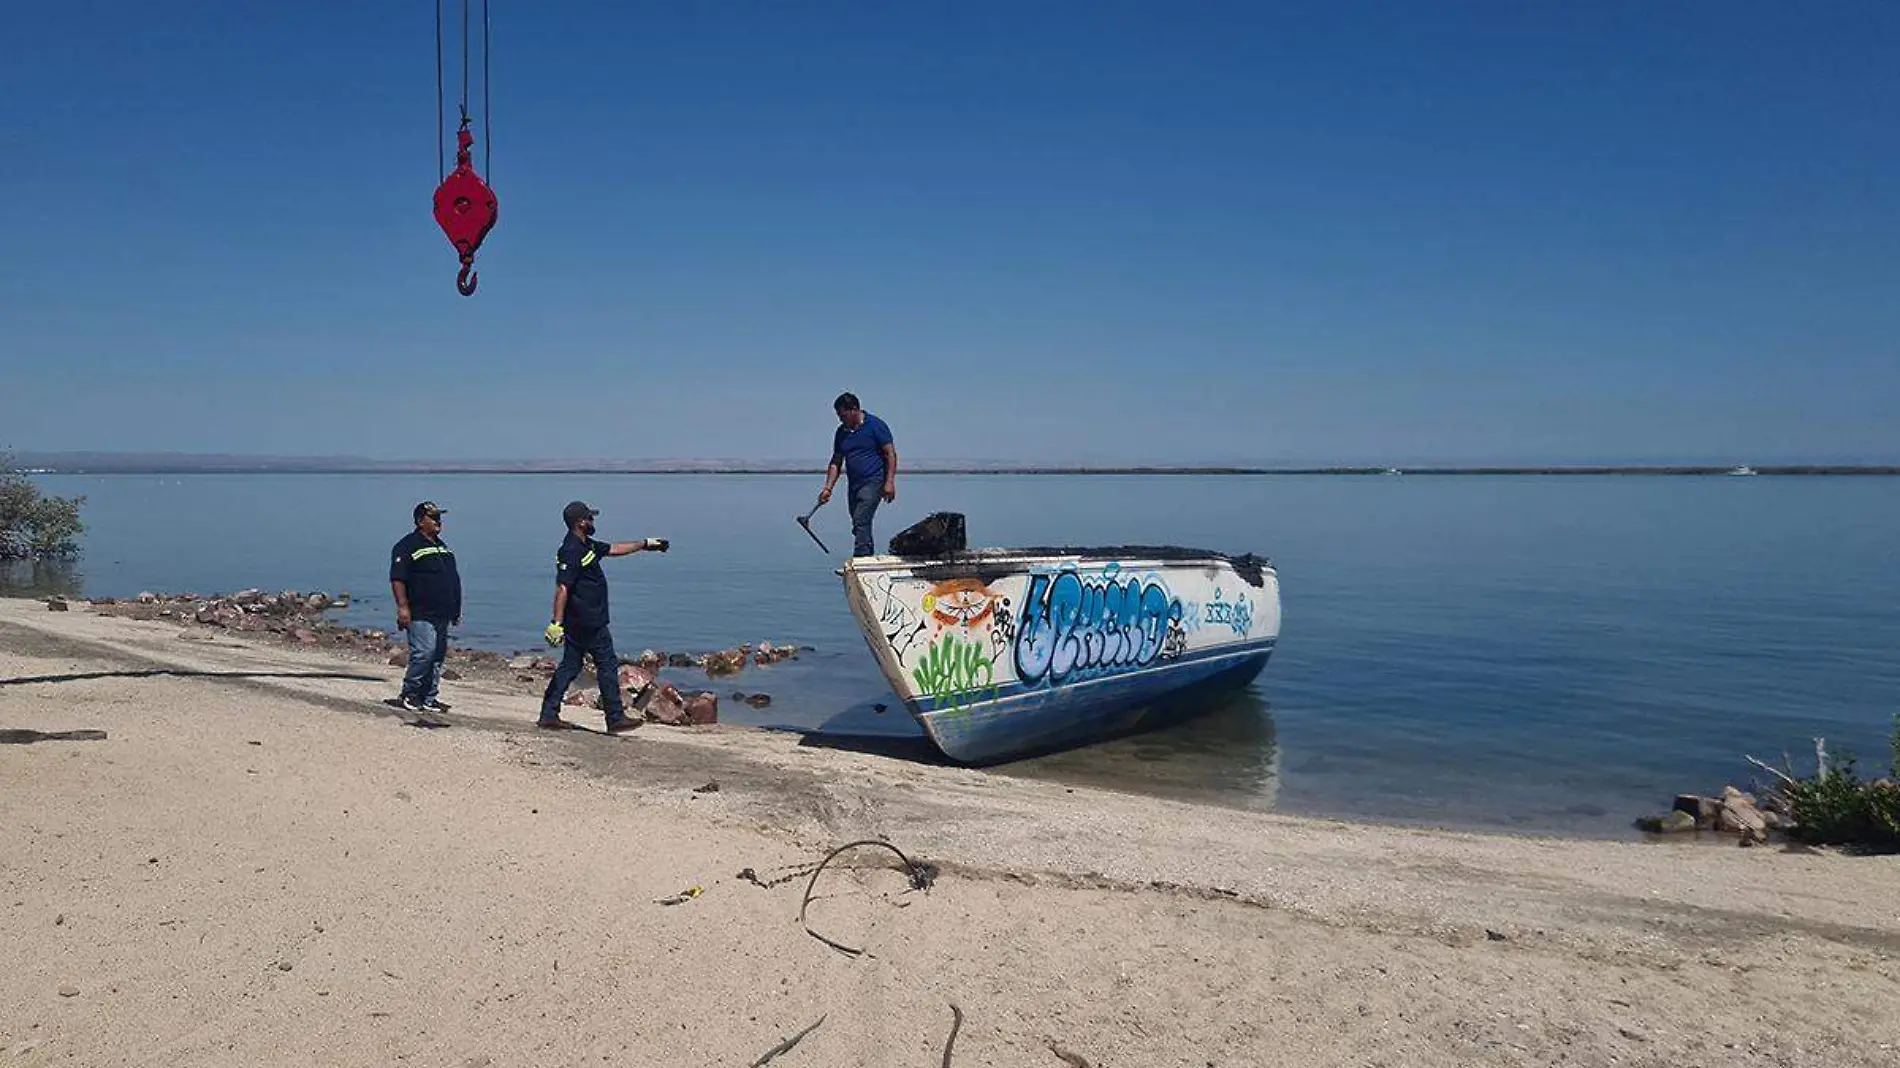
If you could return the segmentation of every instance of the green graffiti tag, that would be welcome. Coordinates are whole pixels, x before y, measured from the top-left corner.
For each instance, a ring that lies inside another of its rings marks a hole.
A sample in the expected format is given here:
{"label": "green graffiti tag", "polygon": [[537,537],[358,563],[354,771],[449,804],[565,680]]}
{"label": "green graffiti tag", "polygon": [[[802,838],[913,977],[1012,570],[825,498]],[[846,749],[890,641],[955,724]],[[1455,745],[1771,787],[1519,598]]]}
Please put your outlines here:
{"label": "green graffiti tag", "polygon": [[997,692],[990,652],[985,645],[959,637],[951,631],[930,647],[911,674],[920,696],[935,698],[944,703],[946,711],[963,711],[971,704],[992,698]]}

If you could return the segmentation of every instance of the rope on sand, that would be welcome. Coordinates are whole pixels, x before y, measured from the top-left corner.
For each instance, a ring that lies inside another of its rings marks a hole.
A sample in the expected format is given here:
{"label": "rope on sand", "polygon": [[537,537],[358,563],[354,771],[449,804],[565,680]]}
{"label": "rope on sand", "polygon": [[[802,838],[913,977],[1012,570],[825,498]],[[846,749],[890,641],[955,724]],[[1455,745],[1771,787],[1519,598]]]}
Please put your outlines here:
{"label": "rope on sand", "polygon": [[848,843],[839,847],[826,856],[813,871],[801,904],[799,919],[806,932],[823,943],[854,958],[863,954],[864,950],[844,945],[813,930],[805,917],[818,877],[830,862],[845,851],[862,846],[873,846],[889,850],[898,856],[904,867],[912,890],[928,890],[939,872],[936,866],[911,860],[895,846],[881,839],[866,839]]}

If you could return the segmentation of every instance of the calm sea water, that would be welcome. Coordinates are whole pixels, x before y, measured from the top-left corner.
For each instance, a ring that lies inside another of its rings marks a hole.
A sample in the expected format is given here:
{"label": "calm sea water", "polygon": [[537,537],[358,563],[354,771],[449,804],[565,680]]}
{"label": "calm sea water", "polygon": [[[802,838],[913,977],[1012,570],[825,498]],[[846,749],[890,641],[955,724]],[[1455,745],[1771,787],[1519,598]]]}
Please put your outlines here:
{"label": "calm sea water", "polygon": [[[879,542],[933,509],[965,512],[973,544],[1173,543],[1272,556],[1280,571],[1285,616],[1279,653],[1251,690],[1175,729],[1009,766],[1002,771],[1305,813],[1614,836],[1675,793],[1748,780],[1742,754],[1811,753],[1815,735],[1884,768],[1887,732],[1900,699],[1900,482],[1886,478],[911,476],[880,516]],[[767,638],[812,647],[800,660],[722,682],[775,695],[769,710],[721,704],[726,721],[908,736],[916,730],[900,709],[876,716],[870,705],[891,700],[830,572],[850,542],[846,512],[835,502],[813,521],[834,552],[827,557],[794,525],[817,489],[813,476],[47,476],[48,492],[85,494],[89,536],[75,575],[47,576],[94,596],[132,596],[141,590],[348,589],[361,597],[348,622],[390,626],[386,550],[407,531],[414,501],[440,501],[466,582],[465,644],[504,650],[535,648],[548,615],[561,505],[578,497],[601,509],[601,538],[671,537],[671,553],[610,561],[617,641],[622,649],[700,650]]]}

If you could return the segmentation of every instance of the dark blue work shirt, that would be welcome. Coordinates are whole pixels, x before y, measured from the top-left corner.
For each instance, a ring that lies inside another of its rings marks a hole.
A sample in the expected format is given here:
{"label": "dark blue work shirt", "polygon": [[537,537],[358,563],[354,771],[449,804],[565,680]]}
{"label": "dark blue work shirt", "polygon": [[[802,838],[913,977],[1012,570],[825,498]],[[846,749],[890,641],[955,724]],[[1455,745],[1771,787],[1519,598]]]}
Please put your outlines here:
{"label": "dark blue work shirt", "polygon": [[584,539],[570,532],[565,538],[557,554],[557,583],[567,588],[568,592],[563,619],[565,628],[585,631],[607,626],[609,622],[608,584],[600,563],[611,547],[607,542]]}
{"label": "dark blue work shirt", "polygon": [[432,541],[418,532],[412,532],[394,545],[390,581],[404,583],[412,617],[426,621],[453,621],[460,618],[462,607],[462,592],[454,554],[439,538]]}
{"label": "dark blue work shirt", "polygon": [[854,431],[839,424],[835,433],[833,459],[842,459],[849,486],[854,486],[873,481],[880,482],[886,477],[886,463],[882,451],[882,446],[894,443],[888,424],[867,411],[862,422]]}

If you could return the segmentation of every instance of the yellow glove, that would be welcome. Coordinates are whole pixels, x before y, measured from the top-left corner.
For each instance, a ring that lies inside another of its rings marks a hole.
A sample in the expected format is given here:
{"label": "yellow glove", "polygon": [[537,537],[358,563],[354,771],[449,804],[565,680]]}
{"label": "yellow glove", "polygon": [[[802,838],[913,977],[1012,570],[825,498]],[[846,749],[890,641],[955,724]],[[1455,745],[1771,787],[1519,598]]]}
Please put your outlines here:
{"label": "yellow glove", "polygon": [[559,622],[551,622],[544,632],[544,638],[549,646],[558,646],[564,641],[564,628]]}

